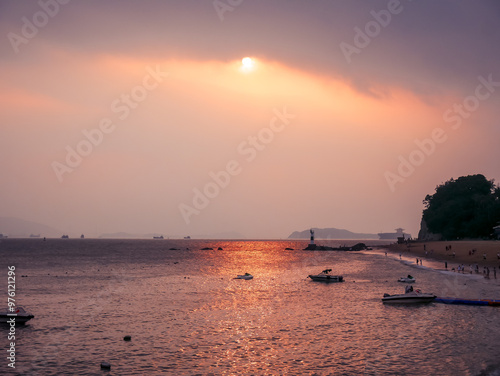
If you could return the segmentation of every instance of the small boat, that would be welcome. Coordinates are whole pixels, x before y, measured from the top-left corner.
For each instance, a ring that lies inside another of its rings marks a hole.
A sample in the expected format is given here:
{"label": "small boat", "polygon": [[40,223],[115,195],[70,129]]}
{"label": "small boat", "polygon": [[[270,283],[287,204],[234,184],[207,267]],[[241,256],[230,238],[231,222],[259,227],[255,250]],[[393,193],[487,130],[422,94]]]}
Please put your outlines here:
{"label": "small boat", "polygon": [[409,283],[414,283],[416,280],[413,276],[409,275],[406,277],[402,277],[398,279],[398,282]]}
{"label": "small boat", "polygon": [[342,282],[344,281],[343,276],[337,275],[332,275],[328,274],[333,270],[331,269],[325,269],[320,273],[316,275],[309,275],[308,277],[312,279],[313,281],[324,282]]}
{"label": "small boat", "polygon": [[253,279],[253,276],[251,274],[247,273],[243,274],[245,275],[238,275],[238,276],[234,278],[236,279],[240,279],[249,280]]}
{"label": "small boat", "polygon": [[436,295],[429,293],[423,293],[418,289],[414,291],[412,290],[403,294],[396,294],[394,295],[384,294],[384,297],[382,299],[383,303],[402,304],[428,303],[430,303],[436,299]]}
{"label": "small boat", "polygon": [[[10,309],[5,309],[0,312],[0,323],[9,324],[13,322],[17,325],[21,325],[24,324],[31,319],[34,318],[34,315],[28,312],[22,307],[19,306],[14,308],[12,312]],[[11,320],[14,319],[14,321]]]}

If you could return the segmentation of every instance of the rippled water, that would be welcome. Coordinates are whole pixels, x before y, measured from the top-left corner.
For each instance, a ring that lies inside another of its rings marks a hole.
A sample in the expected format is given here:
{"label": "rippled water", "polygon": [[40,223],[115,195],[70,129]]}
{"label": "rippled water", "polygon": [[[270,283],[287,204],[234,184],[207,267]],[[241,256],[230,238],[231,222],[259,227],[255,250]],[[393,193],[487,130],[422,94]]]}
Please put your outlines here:
{"label": "rippled water", "polygon": [[[208,241],[55,239],[44,242],[40,239],[0,240],[1,266],[7,281],[7,265],[16,265],[17,301],[34,313],[36,318],[16,331],[16,373],[9,370],[5,356],[0,361],[0,370],[7,374],[32,375],[184,375],[209,374],[226,375],[243,374],[270,375],[495,375],[499,369],[500,308],[490,307],[431,304],[419,306],[394,306],[381,304],[383,293],[400,293],[405,286],[396,279],[411,273],[416,277],[415,287],[442,296],[500,299],[500,283],[475,275],[462,275],[415,266],[377,252],[321,252],[301,251],[307,243],[302,241]],[[323,284],[305,278],[326,268],[344,276],[345,283]],[[235,276],[247,272],[254,274],[253,281],[235,280]],[[1,328],[0,333],[2,346],[7,349],[7,329]],[[111,363],[111,372],[99,368],[102,361]],[[130,342],[122,340],[125,335],[133,336]],[[210,246],[214,250],[200,250]]]}

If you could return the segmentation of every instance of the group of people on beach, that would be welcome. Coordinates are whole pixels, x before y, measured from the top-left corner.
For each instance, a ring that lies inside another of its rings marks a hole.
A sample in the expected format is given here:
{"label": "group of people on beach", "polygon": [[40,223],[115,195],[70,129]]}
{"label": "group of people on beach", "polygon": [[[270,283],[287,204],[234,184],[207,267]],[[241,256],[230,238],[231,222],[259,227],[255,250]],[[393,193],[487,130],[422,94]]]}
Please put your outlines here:
{"label": "group of people on beach", "polygon": [[[479,274],[479,265],[477,264],[473,267],[472,263],[471,265],[470,263],[469,268],[470,274],[472,274],[474,270],[476,274]],[[486,278],[490,278],[490,268],[484,265],[483,270],[483,274]],[[465,273],[465,264],[461,264],[457,266],[457,272]],[[493,274],[495,279],[497,278],[496,275],[496,267],[493,267]],[[445,268],[447,268],[447,262],[445,262]],[[452,268],[453,272],[456,268]]]}

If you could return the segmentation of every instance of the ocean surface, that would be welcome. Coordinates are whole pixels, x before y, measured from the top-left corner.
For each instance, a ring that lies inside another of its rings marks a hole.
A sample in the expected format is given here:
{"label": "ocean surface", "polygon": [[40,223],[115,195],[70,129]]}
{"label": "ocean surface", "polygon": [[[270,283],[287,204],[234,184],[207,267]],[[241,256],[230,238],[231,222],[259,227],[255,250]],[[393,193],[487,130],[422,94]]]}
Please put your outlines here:
{"label": "ocean surface", "polygon": [[[440,269],[441,264],[424,261],[422,266],[415,266],[415,259],[390,254],[386,256],[383,250],[356,252],[322,251],[303,251],[308,241],[109,240],[97,239],[1,239],[0,244],[3,307],[7,305],[7,266],[16,266],[16,303],[34,314],[35,318],[23,327],[16,327],[16,369],[8,368],[9,328],[0,327],[0,340],[5,355],[0,358],[0,374],[5,375],[469,375],[500,375],[500,307],[431,304],[412,306],[385,305],[380,301],[384,293],[402,293],[405,285],[397,282],[397,278],[411,274],[417,278],[414,287],[440,296],[500,299],[500,279],[485,279],[482,274],[461,274]],[[306,277],[327,268],[344,276],[345,282],[326,284],[311,281]],[[233,277],[246,272],[253,274],[254,280],[238,280]],[[336,246],[349,241],[316,241],[320,244]],[[111,364],[111,370],[100,370],[103,360]],[[131,335],[131,341],[123,341],[126,335]]]}

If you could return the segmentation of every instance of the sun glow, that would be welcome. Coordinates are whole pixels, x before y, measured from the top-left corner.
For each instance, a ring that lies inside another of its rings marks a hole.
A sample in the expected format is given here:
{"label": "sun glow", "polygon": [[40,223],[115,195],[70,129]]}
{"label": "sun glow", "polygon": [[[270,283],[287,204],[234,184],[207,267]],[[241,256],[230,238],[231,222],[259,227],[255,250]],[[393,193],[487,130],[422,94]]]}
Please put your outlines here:
{"label": "sun glow", "polygon": [[256,66],[255,60],[249,57],[245,57],[242,59],[242,63],[241,70],[244,72],[249,72],[254,70]]}

